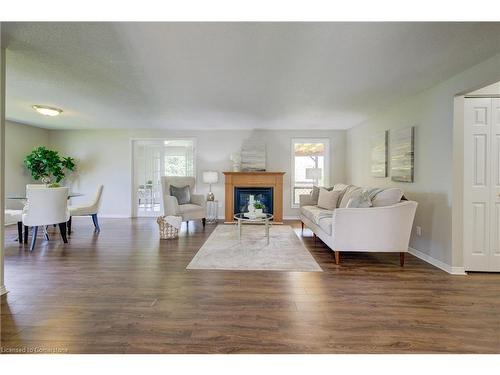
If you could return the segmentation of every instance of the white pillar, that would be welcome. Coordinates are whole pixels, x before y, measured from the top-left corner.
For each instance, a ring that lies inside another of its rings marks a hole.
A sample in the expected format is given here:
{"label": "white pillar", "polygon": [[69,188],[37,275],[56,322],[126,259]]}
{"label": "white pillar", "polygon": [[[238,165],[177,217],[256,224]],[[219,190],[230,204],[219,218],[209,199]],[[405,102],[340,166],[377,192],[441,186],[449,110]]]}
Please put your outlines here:
{"label": "white pillar", "polygon": [[6,55],[4,46],[2,44],[2,25],[0,22],[0,295],[7,293],[7,292],[4,282],[4,234],[5,224],[4,226],[5,198],[4,190],[5,188],[5,81],[5,59]]}

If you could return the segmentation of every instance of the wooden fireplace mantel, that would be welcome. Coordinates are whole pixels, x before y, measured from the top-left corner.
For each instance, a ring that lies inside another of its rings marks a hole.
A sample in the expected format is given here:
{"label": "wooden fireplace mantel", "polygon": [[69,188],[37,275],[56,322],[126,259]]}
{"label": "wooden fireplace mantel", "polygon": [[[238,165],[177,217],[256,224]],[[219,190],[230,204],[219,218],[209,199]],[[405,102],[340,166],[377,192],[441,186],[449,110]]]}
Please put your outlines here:
{"label": "wooden fireplace mantel", "polygon": [[234,187],[273,187],[273,207],[274,223],[282,223],[283,219],[283,176],[286,172],[222,172],[225,176],[225,222],[230,223],[234,221],[233,217],[234,213]]}

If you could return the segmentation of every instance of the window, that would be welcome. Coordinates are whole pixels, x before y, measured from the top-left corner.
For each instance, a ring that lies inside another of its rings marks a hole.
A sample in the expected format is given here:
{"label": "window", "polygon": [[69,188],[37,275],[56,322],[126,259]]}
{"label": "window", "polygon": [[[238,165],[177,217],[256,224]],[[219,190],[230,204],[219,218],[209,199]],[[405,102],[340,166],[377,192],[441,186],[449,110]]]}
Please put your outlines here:
{"label": "window", "polygon": [[194,155],[194,141],[192,140],[178,139],[180,140],[164,140],[164,153],[165,157],[164,162],[165,172],[165,176],[195,176]]}
{"label": "window", "polygon": [[324,186],[329,184],[330,157],[329,146],[329,139],[300,138],[302,139],[292,139],[292,179],[291,183],[292,199],[292,207],[298,207],[299,203],[299,196],[303,194],[309,194],[312,190],[313,185]]}

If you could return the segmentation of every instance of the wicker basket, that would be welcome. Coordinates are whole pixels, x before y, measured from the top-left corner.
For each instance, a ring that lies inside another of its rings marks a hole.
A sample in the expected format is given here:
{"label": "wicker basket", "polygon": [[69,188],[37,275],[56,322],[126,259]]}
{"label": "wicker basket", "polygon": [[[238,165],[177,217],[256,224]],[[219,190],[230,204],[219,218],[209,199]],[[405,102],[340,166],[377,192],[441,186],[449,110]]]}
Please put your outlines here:
{"label": "wicker basket", "polygon": [[157,218],[157,222],[159,226],[160,238],[161,239],[174,239],[178,238],[178,229],[171,225],[166,222],[165,217],[166,216],[162,216]]}

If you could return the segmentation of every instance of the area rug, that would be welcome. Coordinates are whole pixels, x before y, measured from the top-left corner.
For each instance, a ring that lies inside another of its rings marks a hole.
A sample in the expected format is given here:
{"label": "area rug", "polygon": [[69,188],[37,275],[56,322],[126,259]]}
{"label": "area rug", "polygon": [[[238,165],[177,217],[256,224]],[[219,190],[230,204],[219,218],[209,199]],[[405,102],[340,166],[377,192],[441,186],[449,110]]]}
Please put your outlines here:
{"label": "area rug", "polygon": [[263,225],[244,225],[241,241],[238,240],[237,225],[219,225],[209,237],[188,265],[187,269],[241,270],[262,270],[285,271],[314,272],[323,272],[320,267],[299,239],[291,227],[286,225],[273,225],[270,229],[270,242],[268,246]]}

